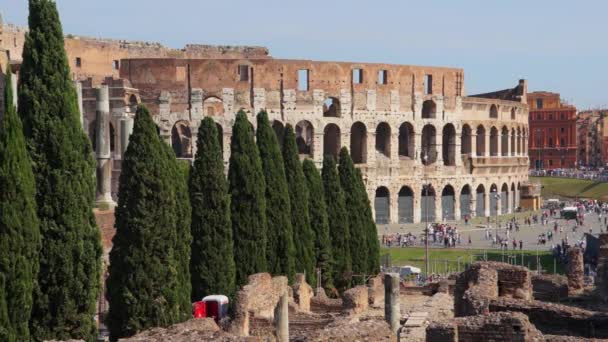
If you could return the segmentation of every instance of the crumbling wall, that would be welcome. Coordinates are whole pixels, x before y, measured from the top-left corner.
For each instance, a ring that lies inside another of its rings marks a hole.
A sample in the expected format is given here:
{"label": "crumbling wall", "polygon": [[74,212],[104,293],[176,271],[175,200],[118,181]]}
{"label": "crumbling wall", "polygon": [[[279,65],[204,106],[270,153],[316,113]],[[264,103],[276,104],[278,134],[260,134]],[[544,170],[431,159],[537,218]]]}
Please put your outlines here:
{"label": "crumbling wall", "polygon": [[581,249],[577,247],[573,247],[568,249],[567,253],[568,265],[567,275],[568,283],[568,294],[571,295],[581,293],[584,287],[584,271],[583,254]]}
{"label": "crumbling wall", "polygon": [[313,296],[313,291],[311,286],[306,283],[305,275],[300,273],[296,274],[296,278],[293,287],[293,296],[295,301],[299,306],[299,310],[303,312],[310,312],[310,306],[311,300]]}
{"label": "crumbling wall", "polygon": [[535,275],[532,277],[533,295],[534,299],[538,300],[554,302],[558,302],[568,296],[568,280],[565,276],[559,275]]}
{"label": "crumbling wall", "polygon": [[368,306],[368,290],[366,286],[361,285],[350,289],[344,292],[343,296],[343,309],[351,313],[357,314],[367,310]]}
{"label": "crumbling wall", "polygon": [[311,299],[311,310],[314,312],[340,312],[342,309],[342,303],[343,303],[342,299],[336,298],[329,298],[326,294],[323,288],[317,288],[316,292],[316,296]]}
{"label": "crumbling wall", "polygon": [[369,305],[373,307],[378,307],[383,305],[384,301],[385,290],[383,283],[383,275],[381,274],[369,279],[367,284],[368,288],[368,295]]}
{"label": "crumbling wall", "polygon": [[542,333],[535,328],[530,322],[527,316],[521,313],[511,312],[502,312],[485,315],[472,316],[464,318],[456,318],[448,322],[441,322],[433,323],[427,327],[426,342],[454,342],[458,341],[462,342],[485,341],[540,341],[544,340]]}

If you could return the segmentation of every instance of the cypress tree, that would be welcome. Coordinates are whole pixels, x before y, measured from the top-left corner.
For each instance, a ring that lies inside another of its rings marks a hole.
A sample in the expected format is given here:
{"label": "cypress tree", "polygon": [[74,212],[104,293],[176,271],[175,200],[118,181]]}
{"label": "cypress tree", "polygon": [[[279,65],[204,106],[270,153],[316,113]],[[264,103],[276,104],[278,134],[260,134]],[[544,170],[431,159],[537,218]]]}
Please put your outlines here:
{"label": "cypress tree", "polygon": [[95,198],[95,164],[90,143],[81,126],[77,101],[64,48],[63,34],[55,2],[51,0],[29,0],[29,31],[26,36],[23,52],[23,61],[20,71],[19,94],[19,113],[23,123],[28,152],[32,162],[37,192],[36,198],[42,244],[38,277],[38,285],[35,289],[30,329],[35,340],[80,338],[92,341],[96,335],[94,316],[100,286],[101,252],[100,234],[92,211]]}
{"label": "cypress tree", "polygon": [[357,179],[357,185],[359,189],[360,201],[363,209],[364,225],[364,232],[366,240],[368,255],[366,270],[366,274],[374,275],[380,273],[380,247],[378,238],[377,227],[372,213],[370,200],[367,194],[361,173],[359,169],[356,169]]}
{"label": "cypress tree", "polygon": [[[347,212],[349,220],[350,236],[349,243],[351,254],[352,270],[354,274],[361,275],[367,273],[369,256],[369,251],[365,226],[367,224],[364,213],[365,208],[363,207],[361,199],[361,190],[358,183],[359,177],[346,147],[344,147],[340,150],[339,159],[339,165],[338,167],[340,179],[340,183],[345,195],[345,204],[348,209]],[[361,283],[362,277],[357,277],[355,282]]]}
{"label": "cypress tree", "polygon": [[176,166],[174,182],[175,182],[177,223],[176,230],[177,235],[176,244],[177,272],[179,288],[179,296],[180,314],[179,321],[185,321],[192,317],[192,303],[191,298],[192,292],[190,270],[190,263],[192,236],[191,231],[191,218],[192,214],[188,186],[188,182],[190,171],[190,164],[186,161],[177,160],[174,151],[168,144],[164,143],[170,159]]}
{"label": "cypress tree", "polygon": [[311,227],[315,236],[315,249],[316,267],[321,268],[321,284],[325,289],[329,289],[333,288],[333,284],[331,242],[329,231],[329,224],[324,192],[321,177],[313,161],[307,158],[303,163],[303,169],[309,194],[309,211],[311,223]]}
{"label": "cypress tree", "polygon": [[131,335],[148,327],[167,326],[180,320],[181,303],[179,277],[178,273],[180,269],[178,258],[180,252],[177,248],[177,199],[175,185],[175,163],[168,158],[166,145],[157,134],[155,125],[145,106],[139,106],[136,113],[133,132],[123,159],[119,185],[118,204],[115,212],[116,222],[116,234],[113,239],[113,247],[110,253],[109,276],[107,282],[107,298],[110,304],[107,322],[112,339]]}
{"label": "cypress tree", "polygon": [[259,153],[254,141],[254,135],[253,128],[244,111],[238,111],[234,125],[231,140],[231,151],[228,174],[232,224],[234,243],[234,259],[236,267],[236,286],[246,285],[249,275],[267,271],[266,257],[267,229],[265,192],[266,186]]}
{"label": "cypress tree", "polygon": [[191,251],[190,268],[192,288],[192,301],[201,300],[205,295],[214,294],[224,294],[232,298],[235,293],[235,272],[232,229],[230,218],[230,202],[228,194],[228,187],[224,172],[222,153],[215,122],[209,116],[202,120],[198,133],[197,148],[193,169],[190,175],[189,185],[192,208],[192,217],[191,230],[193,239]]}
{"label": "cypress tree", "polygon": [[283,151],[283,157],[285,165],[285,171],[288,187],[289,199],[291,206],[291,220],[294,233],[295,255],[295,262],[296,272],[305,273],[307,282],[313,286],[316,286],[315,260],[314,241],[315,237],[310,225],[310,220],[308,204],[309,196],[301,163],[299,158],[295,135],[292,125],[287,124],[285,128]]}
{"label": "cypress tree", "polygon": [[[6,336],[0,340],[7,341],[20,341],[29,340],[29,323],[32,307],[32,297],[38,270],[38,259],[40,244],[39,224],[36,211],[34,178],[26,148],[21,122],[13,105],[13,101],[10,66],[7,66],[4,93],[4,115],[0,124],[0,262],[0,276],[5,282],[0,290],[0,326],[4,327]],[[8,322],[3,322],[5,317]]]}
{"label": "cypress tree", "polygon": [[259,150],[265,178],[266,214],[268,226],[267,234],[266,257],[268,268],[272,274],[281,275],[286,275],[291,283],[295,275],[295,251],[290,213],[291,209],[283,158],[281,154],[281,150],[275,133],[271,126],[266,111],[261,111],[257,116],[256,142]]}
{"label": "cypress tree", "polygon": [[351,264],[351,257],[349,241],[350,237],[348,217],[346,210],[344,194],[340,185],[340,181],[334,158],[330,155],[325,155],[323,162],[322,173],[323,185],[327,210],[330,236],[332,248],[332,255],[334,263],[334,283],[338,289],[342,291],[350,287],[350,275],[352,271]]}
{"label": "cypress tree", "polygon": [[6,341],[10,342],[15,341],[14,329],[13,329],[9,318],[7,309],[6,300],[5,281],[4,274],[0,273],[0,341]]}

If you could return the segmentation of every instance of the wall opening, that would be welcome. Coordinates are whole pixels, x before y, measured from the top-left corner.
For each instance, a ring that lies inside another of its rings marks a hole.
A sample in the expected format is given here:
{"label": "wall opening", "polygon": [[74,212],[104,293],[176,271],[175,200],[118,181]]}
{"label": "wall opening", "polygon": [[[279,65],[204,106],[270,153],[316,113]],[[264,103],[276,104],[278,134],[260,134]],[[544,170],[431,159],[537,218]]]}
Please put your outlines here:
{"label": "wall opening", "polygon": [[283,123],[277,120],[274,120],[272,124],[272,127],[274,131],[280,146],[283,146],[284,138],[284,131],[285,127],[284,127]]}
{"label": "wall opening", "polygon": [[485,195],[486,197],[485,191],[485,187],[481,184],[477,187],[476,192],[476,216],[480,217],[484,217],[485,215]]}
{"label": "wall opening", "polygon": [[76,67],[80,68],[81,66],[82,68],[82,61],[81,57],[76,57],[75,59],[75,63]]}
{"label": "wall opening", "polygon": [[501,191],[501,213],[506,215],[509,211],[508,204],[510,203],[509,194],[509,190],[508,186],[505,182],[502,186]]}
{"label": "wall opening", "polygon": [[378,75],[378,84],[380,85],[384,85],[388,84],[388,71],[386,70],[379,70]]}
{"label": "wall opening", "polygon": [[314,130],[314,129],[311,123],[306,120],[304,120],[297,123],[295,128],[296,134],[296,141],[298,148],[298,153],[301,155],[313,156]]}
{"label": "wall opening", "polygon": [[424,184],[422,188],[421,195],[421,218],[423,222],[434,222],[436,218],[435,211],[435,191],[432,185],[428,184]]}
{"label": "wall opening", "polygon": [[433,93],[433,76],[428,74],[424,76],[424,90],[426,95],[429,95]]}
{"label": "wall opening", "polygon": [[496,105],[491,105],[489,114],[490,118],[498,118],[498,109]]}
{"label": "wall opening", "polygon": [[492,184],[490,190],[490,216],[494,216],[497,215],[498,211],[498,200],[500,196],[498,192],[496,184]]}
{"label": "wall opening", "polygon": [[460,213],[461,219],[463,219],[468,216],[470,217],[471,211],[471,189],[469,185],[465,185],[462,189],[460,195]]}
{"label": "wall opening", "polygon": [[212,96],[205,98],[203,101],[203,107],[204,115],[209,116],[223,116],[224,114],[224,109],[223,102],[220,98],[213,96]]}
{"label": "wall opening", "polygon": [[405,121],[399,128],[399,149],[398,153],[400,159],[415,159],[415,137],[413,125]]}
{"label": "wall opening", "polygon": [[398,196],[398,223],[414,223],[414,195],[412,189],[404,185],[400,190]]}
{"label": "wall opening", "polygon": [[309,70],[307,69],[302,69],[298,70],[298,90],[301,91],[308,91],[309,89]]}
{"label": "wall opening", "polygon": [[514,128],[512,128],[511,133],[511,138],[510,147],[511,147],[510,151],[510,155],[513,156],[515,155],[516,151],[516,144],[517,140],[516,136],[516,132]]}
{"label": "wall opening", "polygon": [[178,158],[192,158],[192,137],[190,128],[188,122],[184,121],[179,121],[174,124],[171,133],[172,146],[175,153]]}
{"label": "wall opening", "polygon": [[423,165],[429,165],[435,163],[437,157],[436,144],[436,130],[434,126],[428,124],[424,126],[422,133],[422,139],[421,158]]}
{"label": "wall opening", "polygon": [[385,122],[383,122],[378,125],[376,129],[375,148],[377,152],[381,155],[385,157],[390,158],[390,151],[391,131],[390,126]]}
{"label": "wall opening", "polygon": [[498,156],[498,131],[496,127],[492,127],[490,133],[490,155],[493,156]]}
{"label": "wall opening", "polygon": [[442,154],[444,165],[449,166],[456,165],[456,132],[454,127],[451,123],[444,126],[442,134]]}
{"label": "wall opening", "polygon": [[367,162],[367,131],[366,127],[363,123],[359,122],[355,122],[351,128],[351,139],[350,144],[351,156],[355,164],[362,164]]}
{"label": "wall opening", "polygon": [[501,155],[504,156],[508,156],[508,138],[509,132],[506,126],[502,128],[501,137]]}
{"label": "wall opening", "polygon": [[485,128],[481,125],[480,124],[477,128],[476,133],[476,152],[477,156],[484,156],[486,148],[485,143],[485,138],[486,133]]}
{"label": "wall opening", "polygon": [[332,155],[337,162],[338,157],[341,146],[341,135],[340,128],[335,124],[328,124],[324,130],[324,145],[323,150],[324,155]]}
{"label": "wall opening", "polygon": [[450,185],[446,185],[443,190],[441,199],[442,203],[442,219],[447,220],[454,220],[455,216],[454,212],[455,204],[455,193],[453,187]]}
{"label": "wall opening", "polygon": [[388,224],[390,220],[390,211],[389,190],[383,186],[376,189],[374,205],[375,215],[375,220],[377,224]]}
{"label": "wall opening", "polygon": [[333,97],[329,97],[324,101],[323,108],[323,116],[326,117],[340,117],[341,110],[340,109],[340,103],[338,99]]}
{"label": "wall opening", "polygon": [[511,111],[511,120],[515,120],[516,118],[516,112],[515,108],[512,108]]}
{"label": "wall opening", "polygon": [[432,119],[436,118],[436,105],[434,101],[430,100],[427,100],[423,102],[422,112],[422,116],[420,116],[424,119]]}
{"label": "wall opening", "polygon": [[359,68],[354,68],[356,69],[352,69],[352,83],[355,84],[362,84],[363,82],[363,69]]}
{"label": "wall opening", "polygon": [[113,60],[112,65],[113,69],[115,70],[119,70],[120,66],[120,64],[119,60]]}
{"label": "wall opening", "polygon": [[470,126],[465,124],[462,129],[461,140],[461,154],[470,154],[472,150],[472,132]]}
{"label": "wall opening", "polygon": [[247,65],[239,65],[237,71],[237,72],[239,76],[239,80],[243,82],[248,81],[249,81],[249,66]]}

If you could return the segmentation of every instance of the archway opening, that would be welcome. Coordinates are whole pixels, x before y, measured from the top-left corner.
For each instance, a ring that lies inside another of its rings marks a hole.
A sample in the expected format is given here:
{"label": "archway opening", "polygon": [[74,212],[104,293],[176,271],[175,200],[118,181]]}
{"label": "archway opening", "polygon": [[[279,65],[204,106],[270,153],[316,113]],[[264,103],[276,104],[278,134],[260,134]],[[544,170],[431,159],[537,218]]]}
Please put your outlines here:
{"label": "archway opening", "polygon": [[500,194],[498,192],[496,184],[492,184],[490,190],[490,215],[493,216],[497,215],[498,211],[498,202]]}
{"label": "archway opening", "polygon": [[493,156],[498,156],[498,131],[496,127],[492,127],[490,133],[490,155]]}
{"label": "archway opening", "polygon": [[512,156],[514,156],[516,153],[516,132],[514,128],[512,128],[511,131],[510,154]]}
{"label": "archway opening", "polygon": [[515,212],[517,208],[517,205],[516,200],[517,194],[516,190],[515,183],[512,183],[511,186],[511,193],[510,200],[512,211]]}
{"label": "archway opening", "polygon": [[521,155],[522,149],[522,135],[521,130],[518,126],[517,131],[517,154],[520,155]]}
{"label": "archway opening", "polygon": [[192,137],[190,129],[188,122],[184,121],[179,121],[174,124],[171,132],[171,136],[172,146],[175,153],[178,158],[192,158]]}
{"label": "archway opening", "polygon": [[435,195],[436,197],[435,191],[432,185],[428,184],[423,185],[421,193],[421,217],[424,222],[433,222],[436,220],[435,209]]}
{"label": "archway opening", "polygon": [[508,184],[504,183],[501,188],[501,213],[506,215],[509,211],[509,206],[510,200]]}
{"label": "archway opening", "polygon": [[367,131],[366,127],[363,123],[359,122],[355,122],[351,128],[351,140],[350,142],[351,156],[355,164],[363,164],[367,162]]}
{"label": "archway opening", "polygon": [[379,155],[385,157],[390,158],[390,145],[391,131],[390,127],[386,122],[382,122],[377,126],[376,131],[375,144],[375,148]]}
{"label": "archway opening", "polygon": [[404,185],[400,190],[398,196],[398,223],[414,223],[414,195],[412,189]]}
{"label": "archway opening", "polygon": [[224,114],[224,109],[223,102],[220,98],[213,96],[212,96],[205,98],[203,101],[203,107],[204,115],[209,116],[223,116]]}
{"label": "archway opening", "polygon": [[502,128],[501,137],[501,155],[504,156],[508,156],[508,136],[509,132],[506,126]]}
{"label": "archway opening", "polygon": [[472,150],[472,131],[469,125],[465,124],[462,129],[461,140],[461,154],[470,154]]}
{"label": "archway opening", "polygon": [[422,133],[422,139],[421,160],[424,165],[430,165],[435,163],[437,157],[436,144],[436,128],[432,125],[428,124],[423,127]]}
{"label": "archway opening", "polygon": [[489,114],[490,118],[498,118],[498,109],[496,105],[491,105]]}
{"label": "archway opening", "polygon": [[421,115],[422,119],[432,119],[436,118],[436,105],[434,101],[430,100],[427,100],[423,102],[422,111]]}
{"label": "archway opening", "polygon": [[460,195],[460,214],[463,219],[468,216],[470,217],[471,201],[471,189],[469,185],[465,185],[462,189]]}
{"label": "archway opening", "polygon": [[479,125],[476,130],[476,155],[479,156],[484,156],[486,148],[485,143],[485,138],[486,132],[484,127],[485,126]]}
{"label": "archway opening", "polygon": [[314,129],[311,123],[306,120],[302,120],[296,124],[295,131],[296,129],[296,141],[298,148],[298,152],[300,156],[312,156],[313,154],[314,133]]}
{"label": "archway opening", "polygon": [[485,191],[485,187],[481,184],[477,187],[476,192],[476,216],[480,217],[484,217],[485,215],[485,195],[486,197]]}
{"label": "archway opening", "polygon": [[454,220],[455,216],[454,212],[455,204],[455,196],[453,187],[450,185],[446,185],[442,192],[442,219],[447,220]]}
{"label": "archway opening", "polygon": [[338,159],[339,151],[341,147],[341,135],[340,128],[335,124],[328,124],[324,130],[324,148],[323,146],[324,155],[329,155],[333,156],[336,160]]}
{"label": "archway opening", "polygon": [[414,159],[415,147],[415,136],[413,127],[409,122],[404,122],[399,129],[399,151],[398,151],[400,159]]}
{"label": "archway opening", "polygon": [[454,126],[451,124],[446,124],[443,129],[442,136],[442,154],[444,165],[448,166],[452,166],[456,164],[456,132]]}
{"label": "archway opening", "polygon": [[340,117],[341,110],[340,106],[340,102],[337,98],[333,97],[328,97],[330,98],[325,99],[323,106],[323,116],[326,117]]}
{"label": "archway opening", "polygon": [[374,205],[376,224],[388,224],[390,220],[390,205],[389,200],[390,196],[389,191],[386,187],[383,186],[376,189]]}

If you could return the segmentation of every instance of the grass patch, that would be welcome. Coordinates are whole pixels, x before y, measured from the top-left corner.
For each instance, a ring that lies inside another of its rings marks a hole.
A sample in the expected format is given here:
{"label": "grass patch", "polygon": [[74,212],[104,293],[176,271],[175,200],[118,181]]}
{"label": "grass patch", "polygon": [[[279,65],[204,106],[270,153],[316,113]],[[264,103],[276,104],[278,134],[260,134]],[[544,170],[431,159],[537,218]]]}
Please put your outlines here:
{"label": "grass patch", "polygon": [[[453,249],[429,248],[429,254],[431,273],[445,274],[464,270],[472,262],[484,260],[495,261],[502,261],[518,265],[522,265],[522,254],[523,256],[523,265],[534,271],[537,270],[537,251],[532,250],[514,251],[509,250],[503,254],[500,250],[490,249],[486,250],[480,249]],[[388,255],[390,259],[390,266],[403,266],[408,265],[418,267],[424,272],[425,264],[425,249],[416,247],[408,248],[391,247],[393,248],[381,248],[382,261],[385,263]],[[548,273],[554,273],[554,259],[551,253],[547,251],[538,251],[538,258],[540,262],[541,269]],[[560,274],[564,274],[565,270],[559,262],[555,262],[555,271]]]}
{"label": "grass patch", "polygon": [[608,200],[608,183],[589,180],[567,178],[551,177],[530,177],[530,181],[536,182],[540,182],[542,186],[542,194],[543,198],[553,198],[557,197],[574,199],[579,198],[585,198],[603,200]]}

